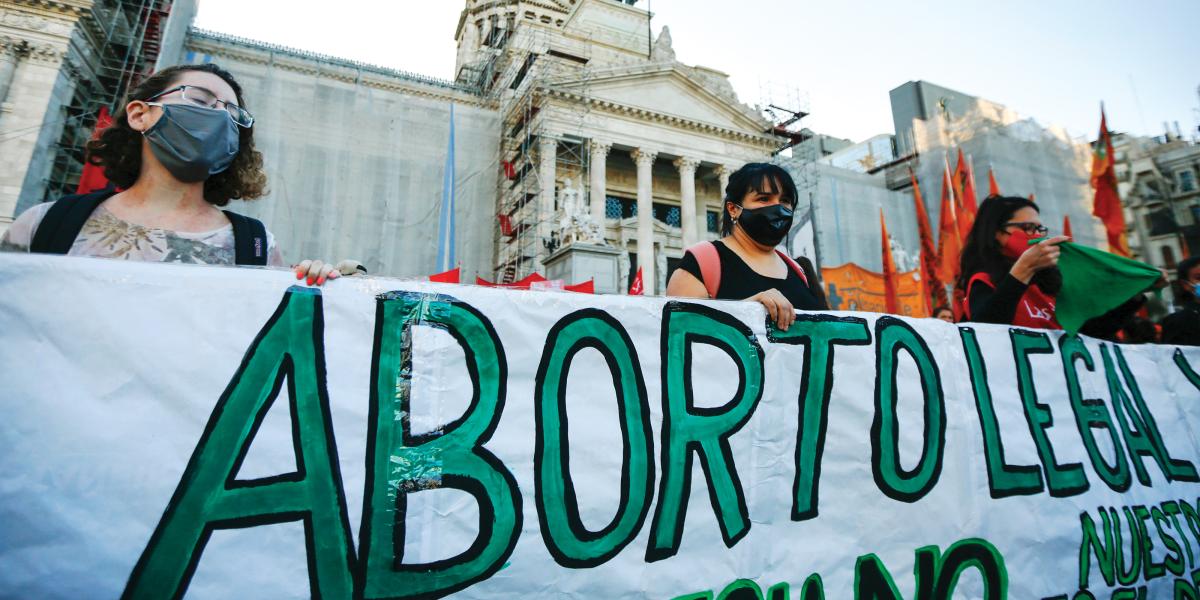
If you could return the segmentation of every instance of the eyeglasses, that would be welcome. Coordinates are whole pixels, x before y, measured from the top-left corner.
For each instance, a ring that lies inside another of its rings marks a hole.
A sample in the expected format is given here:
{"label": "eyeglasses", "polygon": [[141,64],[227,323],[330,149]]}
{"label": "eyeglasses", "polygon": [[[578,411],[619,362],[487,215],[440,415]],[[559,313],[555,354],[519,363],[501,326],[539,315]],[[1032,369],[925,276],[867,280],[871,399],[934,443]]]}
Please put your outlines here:
{"label": "eyeglasses", "polygon": [[1039,223],[1029,222],[1008,222],[1003,225],[1003,228],[1014,227],[1019,228],[1027,234],[1033,236],[1043,236],[1048,234],[1049,229]]}
{"label": "eyeglasses", "polygon": [[238,105],[221,100],[211,91],[201,87],[186,85],[180,85],[157,94],[146,100],[147,103],[167,95],[178,92],[184,101],[202,107],[211,109],[224,110],[229,114],[234,123],[243,128],[250,128],[255,120],[250,113]]}

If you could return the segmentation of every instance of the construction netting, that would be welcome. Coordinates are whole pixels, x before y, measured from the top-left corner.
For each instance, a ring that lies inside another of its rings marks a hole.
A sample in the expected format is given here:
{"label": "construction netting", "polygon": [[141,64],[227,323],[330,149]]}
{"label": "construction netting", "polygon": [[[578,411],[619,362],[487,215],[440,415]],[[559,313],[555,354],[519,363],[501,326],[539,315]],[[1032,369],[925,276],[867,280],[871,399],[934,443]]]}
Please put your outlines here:
{"label": "construction netting", "polygon": [[1033,196],[1041,209],[1041,219],[1054,234],[1062,231],[1063,217],[1069,215],[1075,241],[1103,249],[1106,244],[1101,223],[1091,215],[1092,191],[1089,184],[1090,145],[1057,129],[1045,127],[1030,119],[1022,119],[1001,107],[979,100],[977,109],[950,121],[940,115],[927,120],[914,120],[911,144],[917,155],[890,170],[882,167],[873,171],[835,167],[815,157],[796,156],[778,159],[793,175],[797,182],[800,204],[811,203],[816,224],[816,259],[822,267],[853,263],[874,272],[882,269],[880,211],[886,219],[892,239],[891,246],[900,272],[918,267],[919,244],[915,206],[905,167],[911,166],[916,174],[935,235],[939,220],[943,170],[948,162],[953,173],[959,148],[973,168],[978,199],[981,203],[988,192],[988,169],[993,171],[1003,195]]}
{"label": "construction netting", "polygon": [[453,103],[456,142],[454,154],[457,233],[456,257],[465,278],[491,277],[496,222],[494,202],[498,170],[499,118],[496,111],[485,107],[478,96],[451,83],[194,30],[188,39],[187,62],[215,62],[231,71],[244,88],[247,107],[255,116],[255,142],[264,159],[271,192],[255,202],[233,202],[231,209],[261,219],[276,237],[288,262],[307,258],[360,260],[374,274],[402,277],[424,276],[436,271],[438,229]]}

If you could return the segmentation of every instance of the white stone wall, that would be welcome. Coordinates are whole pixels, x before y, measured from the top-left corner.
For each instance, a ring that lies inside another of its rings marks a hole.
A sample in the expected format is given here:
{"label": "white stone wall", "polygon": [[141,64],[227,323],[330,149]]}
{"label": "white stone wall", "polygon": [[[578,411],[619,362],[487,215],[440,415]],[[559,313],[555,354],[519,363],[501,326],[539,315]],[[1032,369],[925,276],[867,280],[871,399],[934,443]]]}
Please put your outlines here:
{"label": "white stone wall", "polygon": [[404,77],[361,71],[336,63],[242,43],[220,43],[194,35],[185,54],[191,62],[213,61],[233,72],[245,89],[247,107],[255,116],[255,142],[263,154],[270,187],[269,196],[253,202],[233,202],[231,209],[262,219],[277,238],[288,262],[310,257],[326,259],[359,259],[375,274],[414,278],[435,272],[437,232],[450,119],[450,104],[455,102],[457,194],[457,254],[466,281],[491,276],[494,245],[499,123],[497,113],[470,94]]}
{"label": "white stone wall", "polygon": [[62,63],[76,19],[91,6],[90,0],[72,0],[68,2],[46,4],[11,2],[0,4],[0,60],[4,63],[4,81],[0,83],[4,95],[0,99],[0,234],[8,227],[21,210],[33,203],[26,198],[41,189],[49,166],[44,160],[45,148],[55,140],[62,126],[61,101],[68,93],[66,78],[62,74]]}

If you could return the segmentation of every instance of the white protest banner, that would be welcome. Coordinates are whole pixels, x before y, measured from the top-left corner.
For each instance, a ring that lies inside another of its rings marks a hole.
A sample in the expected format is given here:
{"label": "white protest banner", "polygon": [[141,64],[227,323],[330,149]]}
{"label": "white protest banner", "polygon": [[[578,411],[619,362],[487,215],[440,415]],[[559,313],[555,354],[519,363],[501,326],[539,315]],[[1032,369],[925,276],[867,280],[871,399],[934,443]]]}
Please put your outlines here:
{"label": "white protest banner", "polygon": [[527,292],[375,279],[343,279],[318,289],[296,287],[289,272],[2,254],[0,261],[0,363],[4,368],[0,448],[0,597],[25,598],[620,598],[687,599],[1196,598],[1200,539],[1200,441],[1200,351],[1162,346],[1123,346],[1047,332],[850,313],[802,314],[787,332],[769,329],[758,304]]}

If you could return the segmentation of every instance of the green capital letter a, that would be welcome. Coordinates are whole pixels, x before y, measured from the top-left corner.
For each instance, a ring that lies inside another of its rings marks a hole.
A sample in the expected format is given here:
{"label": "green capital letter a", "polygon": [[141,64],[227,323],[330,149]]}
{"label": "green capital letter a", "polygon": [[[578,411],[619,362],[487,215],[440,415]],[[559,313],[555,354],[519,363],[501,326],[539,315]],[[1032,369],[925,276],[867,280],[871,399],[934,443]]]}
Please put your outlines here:
{"label": "green capital letter a", "polygon": [[[364,508],[360,530],[359,597],[371,600],[386,598],[440,598],[495,575],[513,551],[522,526],[521,496],[514,477],[499,459],[483,448],[498,424],[504,405],[507,369],[503,348],[490,321],[473,307],[447,296],[408,292],[384,293],[378,300],[370,407]],[[465,357],[465,374],[472,384],[472,399],[463,416],[432,433],[413,436],[410,427],[411,376],[414,350],[412,326],[423,325],[444,330],[459,343]],[[403,563],[408,495],[436,487],[467,491],[479,506],[478,536],[469,548],[457,556],[427,564]]]}
{"label": "green capital letter a", "polygon": [[[294,287],[287,292],[275,313],[261,330],[216,406],[163,516],[129,578],[123,599],[182,598],[212,531],[294,521],[304,522],[310,584],[312,597],[349,598],[352,592],[352,544],[326,390],[321,297],[316,289]],[[261,423],[286,380],[288,384],[297,471],[257,480],[236,480],[236,475]]]}

